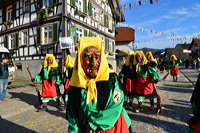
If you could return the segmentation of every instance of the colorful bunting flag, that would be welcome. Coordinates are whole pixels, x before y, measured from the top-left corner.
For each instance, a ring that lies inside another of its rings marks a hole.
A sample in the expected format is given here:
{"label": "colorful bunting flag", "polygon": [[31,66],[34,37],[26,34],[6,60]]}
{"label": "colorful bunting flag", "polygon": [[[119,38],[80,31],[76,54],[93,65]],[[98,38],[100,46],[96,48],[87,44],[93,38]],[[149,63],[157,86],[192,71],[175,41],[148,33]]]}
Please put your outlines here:
{"label": "colorful bunting flag", "polygon": [[129,3],[129,7],[131,10],[132,6],[131,3]]}
{"label": "colorful bunting flag", "polygon": [[150,0],[150,4],[153,4],[153,0]]}
{"label": "colorful bunting flag", "polygon": [[134,6],[136,6],[136,2],[134,2]]}
{"label": "colorful bunting flag", "polygon": [[139,1],[139,5],[141,5],[141,1],[139,0],[138,3]]}
{"label": "colorful bunting flag", "polygon": [[126,5],[124,5],[124,12],[126,12]]}

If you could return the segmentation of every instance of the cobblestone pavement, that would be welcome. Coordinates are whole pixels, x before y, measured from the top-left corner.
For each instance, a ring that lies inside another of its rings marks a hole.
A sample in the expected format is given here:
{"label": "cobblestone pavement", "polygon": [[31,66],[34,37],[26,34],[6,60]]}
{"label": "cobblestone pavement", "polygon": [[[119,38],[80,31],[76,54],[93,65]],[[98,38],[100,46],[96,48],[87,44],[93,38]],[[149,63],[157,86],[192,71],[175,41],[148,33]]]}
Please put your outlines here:
{"label": "cobblestone pavement", "polygon": [[[157,85],[157,92],[161,95],[162,101],[162,114],[157,116],[155,114],[155,110],[150,110],[149,100],[144,100],[144,111],[140,113],[135,113],[134,111],[137,107],[137,101],[138,100],[134,99],[134,104],[132,109],[127,110],[132,121],[132,125],[133,132],[142,133],[159,132],[182,133],[187,132],[187,128],[188,128],[186,123],[191,116],[192,113],[189,101],[194,87],[193,85],[196,81],[198,75],[197,71],[189,69],[187,70],[183,69],[181,70],[184,74],[180,74],[178,82],[172,82],[172,77],[169,75],[164,81],[160,81]],[[34,87],[30,81],[20,79],[16,79],[14,83],[9,86],[7,90],[7,96],[6,101],[0,104],[0,114],[2,118],[0,120],[0,133],[9,133],[18,132],[22,133],[33,132],[40,132],[42,133],[47,132],[51,133],[56,132],[67,132],[67,122],[65,119],[65,111],[61,111],[57,110],[55,101],[50,102],[48,106],[49,112],[36,112],[37,102],[37,98],[36,93]],[[161,78],[167,73],[161,73]],[[193,83],[189,82],[188,79],[195,82]],[[184,76],[186,74],[187,78]],[[38,86],[41,87],[41,85]]]}

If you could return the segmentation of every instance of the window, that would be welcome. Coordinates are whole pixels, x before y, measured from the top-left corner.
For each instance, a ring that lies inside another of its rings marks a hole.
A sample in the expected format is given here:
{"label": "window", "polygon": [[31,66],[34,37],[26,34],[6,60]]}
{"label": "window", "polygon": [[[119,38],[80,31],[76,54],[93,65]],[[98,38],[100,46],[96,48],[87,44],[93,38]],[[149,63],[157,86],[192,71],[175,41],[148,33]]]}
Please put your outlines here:
{"label": "window", "polygon": [[22,34],[21,39],[22,39],[21,43],[22,41],[22,45],[28,45],[28,32],[27,31],[23,31]]}
{"label": "window", "polygon": [[92,37],[97,37],[97,35],[93,33],[92,32]]}
{"label": "window", "polygon": [[92,16],[95,20],[96,18],[96,9],[93,5],[92,7]]}
{"label": "window", "polygon": [[16,68],[16,71],[22,71],[22,64],[20,62],[19,64],[15,64]]}
{"label": "window", "polygon": [[29,1],[28,0],[24,0],[24,12],[28,12],[29,10]]}
{"label": "window", "polygon": [[78,0],[76,4],[77,4],[77,9],[82,12],[83,12],[83,5],[82,0]]}
{"label": "window", "polygon": [[52,26],[47,26],[49,27],[44,27],[44,44],[49,44],[53,42],[53,30]]}
{"label": "window", "polygon": [[52,0],[43,0],[43,8],[46,8],[51,6],[52,4]]}
{"label": "window", "polygon": [[112,25],[113,27],[111,19],[109,19],[109,23],[108,28],[111,29],[112,29]]}
{"label": "window", "polygon": [[81,36],[83,36],[83,30],[79,28],[76,28],[76,34],[77,40],[76,38],[77,44]]}
{"label": "window", "polygon": [[15,47],[15,35],[11,35],[10,38],[10,49],[14,49]]}
{"label": "window", "polygon": [[12,20],[12,13],[13,15],[12,5],[8,7],[7,8],[7,20]]}
{"label": "window", "polygon": [[104,23],[103,18],[104,18],[103,11],[99,13],[100,15],[99,14],[100,18],[99,16],[100,20],[99,19],[100,23],[104,24],[102,23]]}
{"label": "window", "polygon": [[112,45],[112,41],[110,39],[109,41],[109,51],[113,51]]}
{"label": "window", "polygon": [[104,47],[105,50],[105,44],[104,37],[102,37],[102,43]]}

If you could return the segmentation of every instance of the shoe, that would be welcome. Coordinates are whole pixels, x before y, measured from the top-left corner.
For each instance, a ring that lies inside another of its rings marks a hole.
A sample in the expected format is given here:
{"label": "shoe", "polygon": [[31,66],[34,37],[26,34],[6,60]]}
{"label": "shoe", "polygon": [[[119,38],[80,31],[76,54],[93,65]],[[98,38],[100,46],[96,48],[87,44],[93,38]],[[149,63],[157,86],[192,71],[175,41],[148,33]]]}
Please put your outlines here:
{"label": "shoe", "polygon": [[139,108],[135,110],[136,113],[143,112],[143,109],[141,108]]}
{"label": "shoe", "polygon": [[152,106],[151,105],[150,110],[154,110],[155,108],[156,107]]}
{"label": "shoe", "polygon": [[162,113],[161,108],[158,108],[156,111],[156,115],[158,115]]}
{"label": "shoe", "polygon": [[127,101],[124,101],[123,107],[126,109],[127,109],[127,103],[128,105]]}
{"label": "shoe", "polygon": [[47,106],[42,106],[41,108],[39,107],[37,111],[37,112],[48,111]]}
{"label": "shoe", "polygon": [[59,110],[62,111],[66,110],[65,109],[65,107],[61,106],[60,106],[56,108]]}
{"label": "shoe", "polygon": [[48,111],[48,109],[46,108],[38,108],[37,112]]}

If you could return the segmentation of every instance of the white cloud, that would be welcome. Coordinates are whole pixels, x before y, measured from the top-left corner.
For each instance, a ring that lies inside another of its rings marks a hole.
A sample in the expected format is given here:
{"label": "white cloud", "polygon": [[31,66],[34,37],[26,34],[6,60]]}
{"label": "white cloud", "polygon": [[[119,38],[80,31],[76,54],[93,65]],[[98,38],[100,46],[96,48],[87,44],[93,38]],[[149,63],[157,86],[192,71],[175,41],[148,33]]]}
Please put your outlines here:
{"label": "white cloud", "polygon": [[172,29],[166,30],[165,33],[176,33],[174,34],[179,33],[185,30],[184,28],[174,28]]}
{"label": "white cloud", "polygon": [[187,10],[189,9],[184,8],[180,8],[180,9],[171,10],[170,14],[173,15],[189,15],[190,13],[191,12]]}

